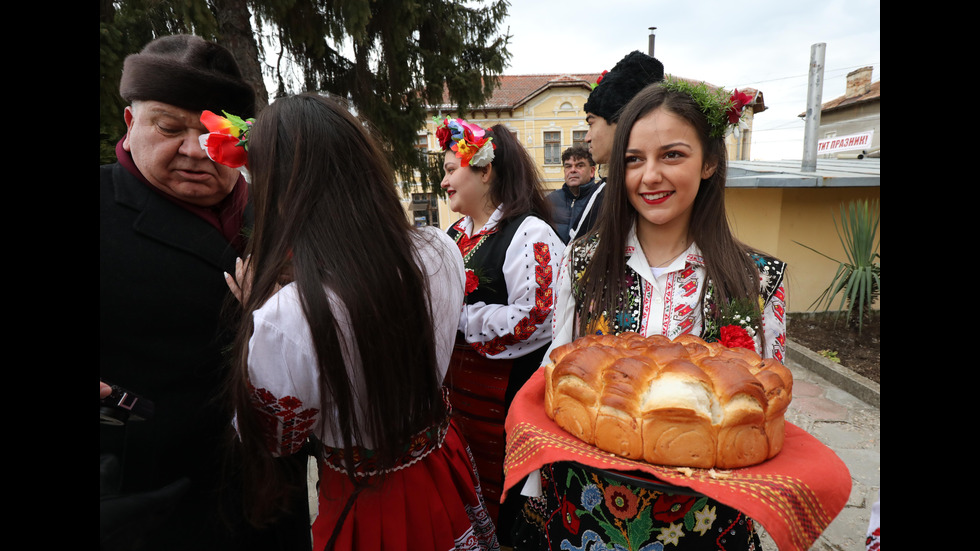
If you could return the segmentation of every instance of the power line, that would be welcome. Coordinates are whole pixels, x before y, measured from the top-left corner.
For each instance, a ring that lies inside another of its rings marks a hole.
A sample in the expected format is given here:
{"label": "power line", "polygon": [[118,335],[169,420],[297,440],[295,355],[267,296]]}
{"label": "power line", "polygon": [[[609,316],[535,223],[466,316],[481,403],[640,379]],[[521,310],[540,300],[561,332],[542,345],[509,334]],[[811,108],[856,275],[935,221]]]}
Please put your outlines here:
{"label": "power line", "polygon": [[[742,87],[747,86],[759,89],[757,85],[801,78],[808,78],[808,73],[804,73],[797,75],[793,75],[769,79],[763,80],[753,80],[741,83],[738,87]],[[831,68],[825,69],[825,75],[831,72],[835,76],[839,74],[848,72],[851,70],[868,66],[879,67],[880,72],[880,61],[838,68]]]}

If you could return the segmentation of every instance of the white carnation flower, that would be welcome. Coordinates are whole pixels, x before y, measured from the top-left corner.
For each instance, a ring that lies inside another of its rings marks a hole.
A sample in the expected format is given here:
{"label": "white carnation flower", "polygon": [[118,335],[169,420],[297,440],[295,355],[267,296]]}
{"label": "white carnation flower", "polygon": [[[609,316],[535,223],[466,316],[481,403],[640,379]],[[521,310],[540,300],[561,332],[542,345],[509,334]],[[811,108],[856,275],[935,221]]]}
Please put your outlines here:
{"label": "white carnation flower", "polygon": [[491,138],[474,154],[469,163],[471,166],[482,167],[488,165],[495,157]]}

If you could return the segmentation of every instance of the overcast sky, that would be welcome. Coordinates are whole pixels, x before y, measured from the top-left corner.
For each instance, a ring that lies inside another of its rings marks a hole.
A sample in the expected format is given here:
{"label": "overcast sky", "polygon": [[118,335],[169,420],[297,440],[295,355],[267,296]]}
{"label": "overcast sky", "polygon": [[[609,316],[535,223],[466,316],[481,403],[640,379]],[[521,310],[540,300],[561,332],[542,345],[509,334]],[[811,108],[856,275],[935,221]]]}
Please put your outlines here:
{"label": "overcast sky", "polygon": [[573,0],[551,1],[513,0],[503,29],[509,29],[511,60],[505,74],[581,73],[606,71],[631,50],[648,51],[649,27],[656,26],[655,56],[665,65],[665,72],[730,88],[752,87],[762,91],[767,109],[755,117],[752,158],[766,160],[802,158],[804,123],[797,115],[805,111],[811,45],[825,42],[823,103],[844,94],[846,73],[863,66],[873,66],[872,81],[880,80],[880,8],[878,0],[824,1],[772,0],[737,2],[713,0]]}

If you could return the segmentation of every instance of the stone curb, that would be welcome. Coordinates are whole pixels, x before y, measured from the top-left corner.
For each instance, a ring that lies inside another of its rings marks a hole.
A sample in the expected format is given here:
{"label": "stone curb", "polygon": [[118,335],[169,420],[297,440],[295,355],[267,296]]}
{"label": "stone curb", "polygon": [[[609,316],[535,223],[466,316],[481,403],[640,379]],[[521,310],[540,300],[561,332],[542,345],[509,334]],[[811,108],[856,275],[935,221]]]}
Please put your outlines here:
{"label": "stone curb", "polygon": [[787,339],[787,358],[798,363],[803,367],[813,372],[843,390],[871,405],[880,409],[880,384],[873,381],[841,365],[830,361],[816,353],[799,344]]}

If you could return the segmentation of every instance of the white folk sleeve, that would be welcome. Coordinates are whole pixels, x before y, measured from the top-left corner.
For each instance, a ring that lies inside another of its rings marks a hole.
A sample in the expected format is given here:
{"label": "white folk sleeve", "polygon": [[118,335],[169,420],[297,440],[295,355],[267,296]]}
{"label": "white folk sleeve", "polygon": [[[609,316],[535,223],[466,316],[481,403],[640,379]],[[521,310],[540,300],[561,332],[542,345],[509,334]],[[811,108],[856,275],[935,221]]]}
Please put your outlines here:
{"label": "white folk sleeve", "polygon": [[528,217],[520,226],[506,252],[503,269],[508,292],[508,305],[478,303],[464,306],[458,327],[467,340],[480,354],[490,358],[504,359],[522,357],[550,341],[555,280],[564,245],[549,225],[535,217]]}
{"label": "white folk sleeve", "polygon": [[249,343],[248,364],[253,403],[264,420],[265,427],[272,433],[269,443],[270,451],[276,455],[289,455],[299,451],[311,432],[318,430],[320,419],[316,356],[312,349],[308,326],[299,303],[295,285],[289,285],[271,298],[265,305],[254,313],[254,331]]}

